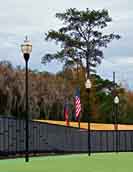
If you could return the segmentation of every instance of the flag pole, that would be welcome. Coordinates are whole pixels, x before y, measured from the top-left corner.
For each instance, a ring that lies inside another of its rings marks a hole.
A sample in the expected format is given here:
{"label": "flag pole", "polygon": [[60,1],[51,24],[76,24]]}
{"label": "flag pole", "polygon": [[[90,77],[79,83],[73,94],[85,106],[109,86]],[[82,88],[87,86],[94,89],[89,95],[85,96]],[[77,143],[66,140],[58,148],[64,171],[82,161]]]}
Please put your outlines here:
{"label": "flag pole", "polygon": [[[79,83],[79,75],[78,64],[78,60],[77,62],[77,86]],[[77,120],[78,124],[78,128],[80,129],[80,118],[81,112],[80,112]]]}
{"label": "flag pole", "polygon": [[80,130],[80,114],[81,114],[80,112],[78,119],[78,127]]}

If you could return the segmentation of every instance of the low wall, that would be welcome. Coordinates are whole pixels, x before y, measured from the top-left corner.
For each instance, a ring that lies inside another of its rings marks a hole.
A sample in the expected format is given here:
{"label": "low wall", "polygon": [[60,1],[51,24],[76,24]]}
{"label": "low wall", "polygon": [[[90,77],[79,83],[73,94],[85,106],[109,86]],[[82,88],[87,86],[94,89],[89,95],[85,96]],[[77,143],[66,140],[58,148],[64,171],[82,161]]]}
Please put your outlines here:
{"label": "low wall", "polygon": [[[72,127],[67,127],[54,124],[51,124],[33,121],[29,121],[29,152],[32,153],[47,153],[45,152],[56,153],[64,152],[69,153],[69,152],[74,153],[79,153],[88,152],[88,131],[85,129],[80,129]],[[133,151],[133,131],[131,130],[122,130],[115,132],[117,131],[106,130],[108,131],[102,130],[91,130],[90,134],[91,152],[103,152],[126,151]],[[10,118],[0,118],[0,156],[14,155],[21,154],[25,152],[25,121],[23,120],[18,120]]]}

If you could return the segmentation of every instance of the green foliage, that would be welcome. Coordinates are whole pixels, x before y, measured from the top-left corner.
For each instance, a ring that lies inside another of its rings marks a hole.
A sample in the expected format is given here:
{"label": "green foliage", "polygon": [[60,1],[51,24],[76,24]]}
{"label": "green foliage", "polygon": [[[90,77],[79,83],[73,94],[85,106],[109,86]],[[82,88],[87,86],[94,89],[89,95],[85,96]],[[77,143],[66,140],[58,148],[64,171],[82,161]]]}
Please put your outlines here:
{"label": "green foliage", "polygon": [[[57,52],[53,54],[49,53],[44,55],[42,59],[42,63],[45,64],[50,62],[55,59],[64,62],[64,71],[65,75],[68,68],[68,73],[65,77],[67,82],[72,82],[69,80],[75,80],[73,87],[75,89],[77,85],[80,86],[81,93],[82,109],[82,114],[81,120],[87,121],[89,116],[91,116],[92,120],[106,121],[111,122],[112,118],[112,92],[114,86],[113,83],[108,80],[104,80],[97,75],[91,75],[93,82],[93,86],[88,96],[84,87],[85,79],[85,72],[89,75],[91,71],[95,73],[94,69],[97,65],[101,63],[101,61],[104,57],[103,48],[106,48],[111,41],[115,39],[120,39],[120,35],[112,33],[108,34],[105,34],[104,30],[112,20],[108,13],[108,10],[102,9],[104,10],[89,10],[88,8],[85,10],[79,10],[75,8],[71,8],[62,13],[57,13],[56,17],[63,22],[63,26],[57,30],[51,30],[47,33],[45,37],[46,41],[55,41],[56,43],[60,43],[61,49]],[[81,75],[77,78],[74,77],[70,79],[69,77],[73,77],[70,73],[71,70],[73,70],[75,76],[77,72]],[[83,73],[80,71],[75,71],[75,67],[82,69],[84,69]],[[108,90],[110,95],[105,95],[104,89]]]}
{"label": "green foliage", "polygon": [[102,30],[108,26],[108,25],[112,20],[108,13],[108,10],[102,9],[104,10],[89,10],[88,8],[85,10],[78,10],[75,8],[71,8],[62,13],[57,13],[56,16],[59,19],[63,22],[63,26],[58,30],[51,30],[47,33],[45,38],[48,42],[48,40],[53,40],[57,43],[60,43],[61,47],[61,50],[54,54],[45,54],[42,59],[42,63],[44,64],[56,59],[60,61],[65,63],[65,66],[73,65],[77,63],[82,66],[85,64],[82,62],[86,62],[86,66],[89,73],[91,71],[91,67],[95,68],[97,64],[100,64],[104,56],[103,53],[102,48],[107,46],[113,39],[120,39],[120,35],[112,33],[110,34],[104,34],[104,30]]}

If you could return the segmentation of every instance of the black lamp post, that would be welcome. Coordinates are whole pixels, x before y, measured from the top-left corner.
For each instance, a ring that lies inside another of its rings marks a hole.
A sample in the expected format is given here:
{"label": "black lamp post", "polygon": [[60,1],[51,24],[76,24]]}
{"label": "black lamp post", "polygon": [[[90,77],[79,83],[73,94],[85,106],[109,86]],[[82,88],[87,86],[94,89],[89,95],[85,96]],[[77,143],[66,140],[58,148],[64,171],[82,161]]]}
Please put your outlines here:
{"label": "black lamp post", "polygon": [[30,41],[28,40],[27,35],[26,37],[23,44],[21,46],[21,50],[25,60],[25,106],[26,110],[25,108],[26,114],[25,120],[26,122],[26,126],[25,141],[25,161],[28,162],[29,160],[29,121],[28,123],[29,117],[29,112],[28,97],[28,63],[30,56],[30,54],[32,50],[32,45]]}
{"label": "black lamp post", "polygon": [[[88,113],[88,156],[92,155],[91,154],[91,132],[90,129],[91,131],[90,124],[91,121],[90,120],[90,116]],[[90,79],[88,78],[85,83],[85,87],[88,94],[88,98],[89,98],[90,90],[92,86],[91,83]]]}
{"label": "black lamp post", "polygon": [[114,121],[116,136],[116,152],[118,152],[118,143],[119,145],[118,140],[118,109],[119,101],[119,97],[117,96],[114,97],[115,111]]}

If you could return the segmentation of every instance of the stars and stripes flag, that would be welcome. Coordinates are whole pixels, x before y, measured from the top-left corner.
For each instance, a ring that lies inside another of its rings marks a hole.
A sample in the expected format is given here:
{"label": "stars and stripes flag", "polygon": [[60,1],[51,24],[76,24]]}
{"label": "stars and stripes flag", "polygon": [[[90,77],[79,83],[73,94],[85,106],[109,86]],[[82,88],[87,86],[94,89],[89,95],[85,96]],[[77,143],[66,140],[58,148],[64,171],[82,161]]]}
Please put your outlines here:
{"label": "stars and stripes flag", "polygon": [[80,115],[81,109],[80,95],[80,89],[78,88],[76,89],[75,100],[75,111],[76,119],[78,119]]}

